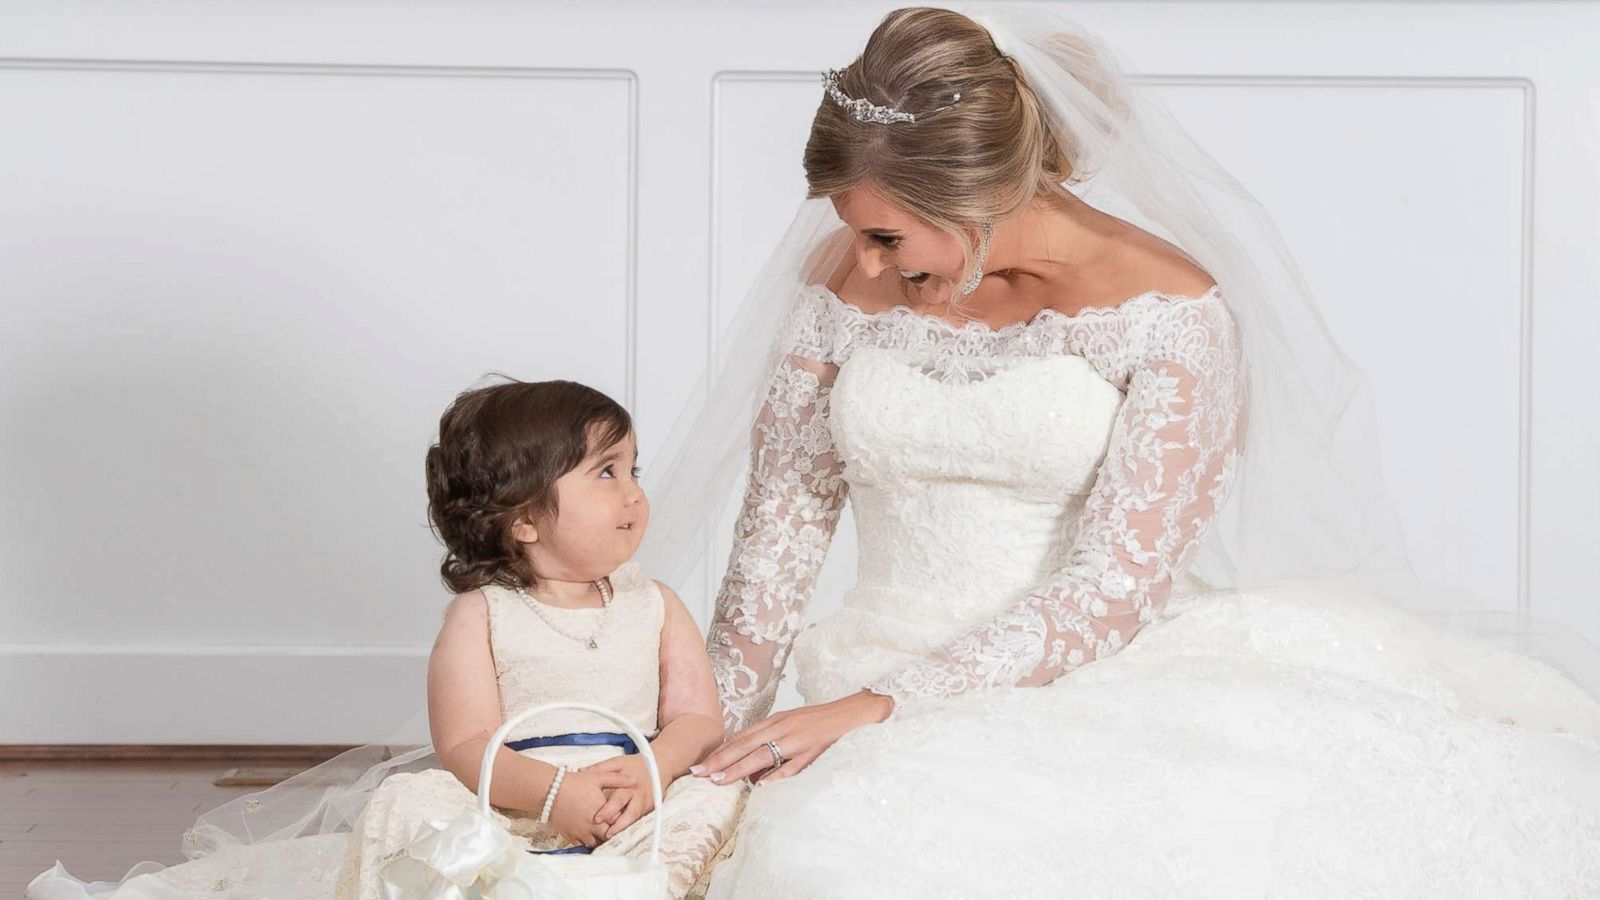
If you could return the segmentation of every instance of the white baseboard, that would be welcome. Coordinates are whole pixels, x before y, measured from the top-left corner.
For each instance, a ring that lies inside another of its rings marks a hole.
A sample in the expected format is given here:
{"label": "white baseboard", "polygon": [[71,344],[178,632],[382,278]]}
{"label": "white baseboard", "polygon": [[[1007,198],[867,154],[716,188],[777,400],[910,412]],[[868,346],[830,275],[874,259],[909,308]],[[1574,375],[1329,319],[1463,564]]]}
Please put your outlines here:
{"label": "white baseboard", "polygon": [[427,649],[410,647],[108,646],[0,645],[0,744],[356,744],[394,739],[404,725],[404,740],[426,742],[425,689]]}

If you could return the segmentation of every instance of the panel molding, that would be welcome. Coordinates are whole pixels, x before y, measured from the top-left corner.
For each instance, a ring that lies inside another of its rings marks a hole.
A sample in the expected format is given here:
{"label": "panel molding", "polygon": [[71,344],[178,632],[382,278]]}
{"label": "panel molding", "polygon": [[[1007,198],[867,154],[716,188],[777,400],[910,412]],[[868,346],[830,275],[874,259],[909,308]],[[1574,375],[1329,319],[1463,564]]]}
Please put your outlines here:
{"label": "panel molding", "polygon": [[0,57],[0,70],[43,70],[268,75],[315,75],[341,77],[387,77],[623,81],[628,89],[627,198],[625,337],[624,407],[636,411],[638,372],[638,274],[640,103],[640,80],[636,71],[625,68],[519,67],[499,66],[248,62],[197,60],[150,60],[73,57],[54,58]]}
{"label": "panel molding", "polygon": [[[417,710],[412,691],[397,709],[368,708],[341,709],[338,704],[308,705],[293,719],[263,715],[265,695],[278,700],[318,696],[330,682],[348,685],[350,695],[393,700],[395,680],[422,677],[429,646],[156,644],[117,646],[86,644],[0,644],[0,681],[33,689],[8,695],[0,743],[164,743],[180,733],[190,743],[362,743],[390,738],[397,712],[409,715]],[[640,80],[634,69],[235,62],[206,60],[0,57],[0,71],[68,71],[234,75],[621,81],[627,87],[627,212],[625,292],[624,405],[636,413],[639,375],[638,283]],[[149,703],[150,696],[194,701],[198,692],[213,700],[191,708],[158,713]]]}
{"label": "panel molding", "polygon": [[[176,736],[191,744],[360,744],[396,738],[396,723],[411,719],[400,738],[426,741],[426,724],[413,718],[421,711],[429,647],[328,646],[178,645],[119,646],[97,645],[0,645],[0,682],[29,688],[7,692],[0,724],[0,744],[171,744]],[[341,686],[336,696],[327,694],[330,683]]]}
{"label": "panel molding", "polygon": [[[1518,612],[1527,613],[1532,610],[1531,575],[1533,417],[1532,412],[1536,151],[1537,147],[1536,84],[1529,78],[1510,76],[1315,75],[1274,73],[1223,75],[1172,73],[1129,74],[1134,85],[1165,87],[1322,88],[1369,89],[1515,90],[1522,94],[1523,128],[1521,203],[1519,329],[1517,348],[1519,375],[1518,385],[1516,599]],[[800,84],[819,80],[813,71],[731,69],[715,72],[711,79],[710,104],[711,134],[709,260],[708,364],[714,354],[720,310],[718,211],[722,198],[720,148],[722,84],[731,82]],[[711,572],[706,596],[714,596],[716,573]]]}

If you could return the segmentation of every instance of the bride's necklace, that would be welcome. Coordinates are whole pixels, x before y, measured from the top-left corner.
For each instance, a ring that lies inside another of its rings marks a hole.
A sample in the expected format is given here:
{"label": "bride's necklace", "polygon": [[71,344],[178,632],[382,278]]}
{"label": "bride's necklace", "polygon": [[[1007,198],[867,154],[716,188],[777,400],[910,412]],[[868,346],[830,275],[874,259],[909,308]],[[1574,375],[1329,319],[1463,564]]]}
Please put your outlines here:
{"label": "bride's necklace", "polygon": [[569,639],[585,644],[590,650],[598,649],[596,638],[605,628],[610,614],[612,595],[611,590],[603,578],[593,582],[600,591],[602,599],[602,611],[595,628],[588,636],[574,635],[558,626],[541,607],[542,604],[535,600],[520,586],[515,587],[515,591],[522,599],[552,630]]}

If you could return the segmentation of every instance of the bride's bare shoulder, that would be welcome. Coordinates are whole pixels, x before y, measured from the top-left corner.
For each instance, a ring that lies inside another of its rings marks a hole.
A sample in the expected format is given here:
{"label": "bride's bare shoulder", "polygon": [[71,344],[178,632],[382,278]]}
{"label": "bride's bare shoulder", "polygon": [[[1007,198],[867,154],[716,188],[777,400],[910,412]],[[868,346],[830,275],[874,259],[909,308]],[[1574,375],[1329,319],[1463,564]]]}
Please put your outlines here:
{"label": "bride's bare shoulder", "polygon": [[1101,269],[1103,273],[1101,284],[1087,293],[1101,295],[1101,301],[1091,300],[1078,306],[1114,304],[1150,292],[1176,297],[1199,297],[1218,283],[1208,271],[1181,249],[1156,235],[1130,225],[1133,234]]}

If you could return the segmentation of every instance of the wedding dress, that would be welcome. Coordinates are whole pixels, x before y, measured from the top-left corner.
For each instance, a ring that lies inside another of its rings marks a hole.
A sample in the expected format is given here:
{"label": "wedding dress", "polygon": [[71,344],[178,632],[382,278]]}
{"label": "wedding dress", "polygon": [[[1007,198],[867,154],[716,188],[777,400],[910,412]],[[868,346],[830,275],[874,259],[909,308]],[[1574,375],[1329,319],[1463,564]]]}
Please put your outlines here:
{"label": "wedding dress", "polygon": [[[764,718],[792,650],[799,693],[812,705],[868,688],[896,699],[890,719],[851,730],[798,775],[756,787],[707,897],[1538,898],[1600,896],[1600,703],[1544,662],[1430,627],[1417,617],[1335,581],[1287,581],[1265,590],[1209,590],[1182,575],[1186,559],[1229,491],[1241,429],[1239,340],[1219,287],[1195,297],[1152,293],[1070,315],[1051,310],[998,329],[919,314],[904,306],[868,314],[821,285],[805,284],[784,326],[781,357],[757,421],[750,475],[708,645],[731,729]],[[812,586],[847,498],[860,537],[857,580],[834,615],[801,627]]]}

